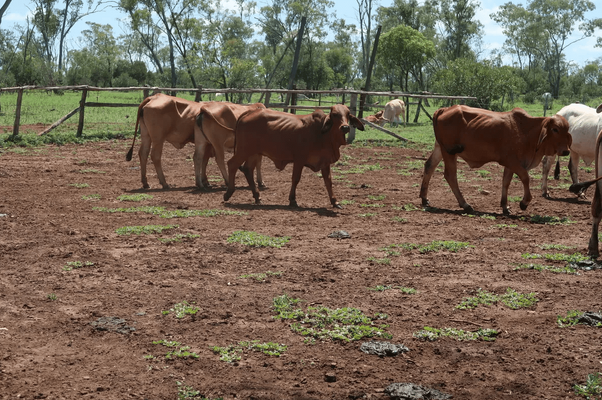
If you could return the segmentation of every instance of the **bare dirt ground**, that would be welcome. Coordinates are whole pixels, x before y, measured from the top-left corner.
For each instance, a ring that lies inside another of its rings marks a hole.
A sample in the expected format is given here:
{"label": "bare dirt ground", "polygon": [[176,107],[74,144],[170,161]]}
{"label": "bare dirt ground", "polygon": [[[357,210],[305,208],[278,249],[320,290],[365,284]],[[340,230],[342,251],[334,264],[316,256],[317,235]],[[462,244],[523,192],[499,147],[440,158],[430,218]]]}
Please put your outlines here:
{"label": "bare dirt ground", "polygon": [[[536,262],[560,266],[564,264],[525,259],[523,253],[558,253],[539,247],[544,244],[574,246],[560,253],[585,253],[590,230],[589,200],[579,201],[564,188],[552,189],[552,200],[541,198],[538,179],[533,180],[534,203],[524,212],[512,201],[514,216],[502,217],[499,205],[501,170],[496,164],[484,167],[491,175],[464,167],[461,190],[480,215],[462,215],[440,171],[434,176],[429,196],[434,210],[421,211],[418,195],[425,151],[394,148],[344,148],[333,191],[346,204],[344,210],[331,209],[322,179],[306,169],[298,189],[299,209],[288,208],[291,166],[279,173],[268,160],[263,165],[268,188],[262,192],[263,205],[255,206],[239,172],[236,192],[227,204],[221,199],[225,190],[217,178],[210,193],[195,190],[190,146],[180,151],[165,146],[164,169],[172,190],[161,190],[151,164],[149,171],[150,190],[141,191],[139,163],[124,161],[130,140],[1,152],[0,164],[0,399],[176,399],[185,385],[212,399],[386,399],[385,387],[395,382],[410,382],[450,394],[455,399],[574,399],[573,384],[585,382],[587,374],[602,370],[601,329],[584,326],[560,328],[555,321],[570,310],[595,311],[602,309],[602,271],[584,271],[577,275],[514,269],[517,263]],[[392,358],[365,354],[359,350],[362,342],[319,340],[312,344],[290,329],[291,321],[274,319],[273,298],[284,294],[303,300],[302,306],[356,307],[369,316],[385,312],[392,343],[404,343],[411,351]],[[523,293],[537,292],[538,303],[530,308],[513,310],[499,303],[464,311],[454,307],[481,288],[502,295],[508,287]],[[166,219],[147,213],[105,213],[93,207],[160,206],[170,210],[218,209],[244,212],[240,215]],[[424,327],[469,329],[494,328],[500,332],[496,341],[457,341],[448,337],[431,342],[414,339],[412,335]],[[279,358],[245,350],[239,362],[225,363],[211,348],[252,340],[285,344],[289,347]],[[403,250],[387,264],[381,247],[400,243],[427,244],[435,240],[467,241],[473,246],[458,252]],[[291,239],[283,248],[252,248],[226,241],[238,229]],[[152,343],[159,340],[177,340],[200,357],[166,360],[167,347]],[[178,224],[175,230],[149,235],[117,235],[119,227]],[[200,308],[197,314],[179,319],[163,313],[184,300]],[[107,317],[119,317],[127,327],[122,333],[97,329],[96,322]],[[573,223],[554,225],[533,223],[532,215],[568,218]],[[154,198],[138,203],[118,201],[117,196],[145,192]],[[373,291],[378,284],[416,288],[416,294],[405,294],[398,290]],[[260,281],[240,276],[268,271],[282,273]],[[178,234],[200,236],[166,244],[158,240]],[[327,237],[335,230],[346,230],[352,237],[346,240]],[[362,173],[344,173],[359,165],[381,166]],[[512,196],[522,196],[522,187],[516,180],[509,191]],[[76,261],[94,263],[70,270],[63,268]],[[215,164],[210,164],[209,174],[220,175]],[[581,170],[581,178],[591,178],[593,173]],[[562,184],[569,178],[565,169]]]}

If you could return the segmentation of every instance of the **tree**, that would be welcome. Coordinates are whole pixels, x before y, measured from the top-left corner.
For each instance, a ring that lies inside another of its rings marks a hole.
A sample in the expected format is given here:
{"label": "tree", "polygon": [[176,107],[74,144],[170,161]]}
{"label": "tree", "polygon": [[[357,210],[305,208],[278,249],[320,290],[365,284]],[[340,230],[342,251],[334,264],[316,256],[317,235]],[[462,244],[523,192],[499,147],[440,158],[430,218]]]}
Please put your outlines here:
{"label": "tree", "polygon": [[360,31],[361,51],[361,57],[359,66],[363,79],[367,78],[367,75],[369,63],[372,52],[372,24],[374,3],[373,0],[356,0],[358,7],[358,19]]}
{"label": "tree", "polygon": [[82,31],[86,45],[86,50],[90,51],[90,55],[95,61],[91,69],[91,78],[95,85],[104,86],[112,86],[114,73],[118,60],[120,55],[116,40],[113,35],[111,25],[103,25],[92,22],[87,22],[90,29]]}
{"label": "tree", "polygon": [[[400,88],[408,91],[408,79],[411,74],[416,81],[424,90],[422,78],[422,68],[428,60],[434,57],[436,52],[433,42],[425,38],[420,32],[408,26],[399,26],[382,35],[379,50],[378,57],[383,67],[393,73],[397,73]],[[393,90],[393,83],[391,80],[389,89]]]}
{"label": "tree", "polygon": [[[529,55],[540,62],[542,67],[548,72],[548,81],[552,95],[557,98],[559,94],[561,78],[567,73],[567,66],[564,60],[564,52],[568,47],[577,42],[593,35],[597,28],[602,28],[602,18],[589,20],[585,19],[585,13],[595,9],[594,2],[587,0],[557,0],[552,2],[548,0],[531,0],[526,8],[508,3],[501,7],[500,12],[492,14],[492,18],[503,26],[507,38],[505,47],[515,49],[515,53],[522,52]],[[576,26],[581,33],[575,40],[571,39]],[[598,46],[602,45],[602,40],[598,37]]]}
{"label": "tree", "polygon": [[480,42],[482,35],[483,25],[475,19],[476,9],[481,6],[477,1],[469,0],[441,0],[441,4],[440,21],[444,28],[442,44],[442,50],[445,55],[447,60],[452,60],[469,57],[474,58],[474,53],[472,50],[471,43]]}
{"label": "tree", "polygon": [[3,4],[0,7],[0,26],[1,24],[1,23],[3,16],[7,10],[12,1],[13,0],[4,0]]}

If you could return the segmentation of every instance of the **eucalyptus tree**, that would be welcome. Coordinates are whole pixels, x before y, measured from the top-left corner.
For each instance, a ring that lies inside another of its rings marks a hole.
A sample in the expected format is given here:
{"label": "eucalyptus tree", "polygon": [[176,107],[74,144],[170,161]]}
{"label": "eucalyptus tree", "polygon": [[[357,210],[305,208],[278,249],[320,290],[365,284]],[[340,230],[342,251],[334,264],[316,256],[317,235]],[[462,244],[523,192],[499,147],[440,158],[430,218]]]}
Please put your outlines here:
{"label": "eucalyptus tree", "polygon": [[367,78],[367,75],[369,63],[372,52],[372,44],[373,38],[372,25],[376,10],[376,2],[373,0],[356,0],[357,6],[357,14],[359,25],[359,30],[361,54],[361,58],[359,64],[359,68],[363,78]]}
{"label": "eucalyptus tree", "polygon": [[[564,52],[571,45],[593,35],[596,29],[602,28],[602,18],[592,19],[586,19],[586,12],[595,10],[595,3],[589,0],[531,0],[526,7],[509,3],[504,4],[497,13],[492,14],[492,18],[502,26],[507,37],[505,46],[516,54],[525,54],[539,62],[548,74],[548,81],[552,95],[558,97],[560,89],[561,78],[566,75],[567,65]],[[602,46],[602,39],[598,37],[597,46]],[[579,31],[576,37],[575,29]]]}
{"label": "eucalyptus tree", "polygon": [[[380,62],[380,66],[389,77],[390,90],[393,90],[393,85],[398,84],[401,89],[409,91],[409,77],[412,76],[420,90],[425,90],[422,70],[425,64],[436,55],[436,51],[434,43],[430,40],[426,39],[422,33],[408,26],[401,25],[394,28],[382,35],[379,47],[378,58]],[[397,83],[392,79],[397,78]]]}
{"label": "eucalyptus tree", "polygon": [[4,1],[0,7],[0,27],[1,25],[2,19],[12,1],[13,0],[4,0]]}
{"label": "eucalyptus tree", "polygon": [[420,2],[417,0],[393,0],[392,6],[386,7],[378,7],[376,20],[382,27],[384,33],[400,25],[406,25],[420,32],[428,39],[435,42],[437,33],[436,30],[436,24],[438,20],[439,8],[438,0],[425,0]]}
{"label": "eucalyptus tree", "polygon": [[474,50],[475,44],[480,43],[483,33],[483,26],[479,21],[475,19],[477,9],[480,7],[480,2],[473,0],[441,0],[439,17],[441,25],[443,29],[441,33],[442,41],[441,48],[446,60],[454,60],[460,58],[476,58]]}
{"label": "eucalyptus tree", "polygon": [[112,26],[107,24],[104,25],[92,22],[86,22],[90,28],[82,31],[85,44],[84,49],[91,55],[90,60],[95,60],[91,69],[91,78],[94,84],[101,86],[112,86],[114,73],[117,63],[121,56],[120,49],[113,34]]}

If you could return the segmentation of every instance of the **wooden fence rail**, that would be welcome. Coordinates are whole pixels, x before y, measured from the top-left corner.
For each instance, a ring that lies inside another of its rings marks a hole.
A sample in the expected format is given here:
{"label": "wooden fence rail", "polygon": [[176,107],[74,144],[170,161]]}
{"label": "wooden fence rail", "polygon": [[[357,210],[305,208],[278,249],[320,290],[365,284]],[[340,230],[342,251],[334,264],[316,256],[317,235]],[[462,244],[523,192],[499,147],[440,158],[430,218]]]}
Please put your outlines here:
{"label": "wooden fence rail", "polygon": [[[46,134],[74,115],[79,112],[79,120],[77,134],[79,138],[83,133],[86,107],[138,107],[138,104],[86,102],[89,92],[99,91],[112,92],[121,92],[142,91],[144,97],[148,97],[151,93],[166,92],[174,95],[180,92],[195,93],[195,101],[202,101],[203,94],[245,94],[264,93],[264,104],[269,108],[281,108],[286,112],[294,113],[299,109],[329,109],[329,106],[321,106],[321,99],[318,106],[309,106],[297,105],[299,95],[316,94],[320,96],[324,94],[342,96],[342,103],[345,104],[348,96],[349,102],[349,107],[352,113],[361,117],[365,107],[366,96],[380,96],[397,98],[401,97],[406,98],[406,121],[409,114],[409,104],[417,104],[415,121],[417,121],[421,109],[431,118],[421,102],[431,99],[439,99],[453,101],[459,101],[463,103],[467,100],[477,100],[473,97],[461,96],[447,96],[428,93],[407,93],[394,91],[390,92],[366,91],[350,89],[340,89],[322,90],[296,89],[292,90],[282,89],[263,89],[259,88],[241,89],[187,88],[135,87],[105,88],[82,85],[77,86],[27,86],[0,88],[0,92],[17,92],[16,112],[12,135],[16,137],[19,133],[22,99],[24,91],[29,90],[60,91],[82,91],[79,106],[53,124],[39,135]],[[271,93],[286,94],[291,103],[270,103]],[[355,131],[353,127],[348,136],[348,143],[354,142]],[[392,132],[385,129],[380,129],[393,136],[400,138]],[[407,99],[418,99],[418,103],[409,103]],[[360,96],[361,107],[358,115],[358,96]]]}

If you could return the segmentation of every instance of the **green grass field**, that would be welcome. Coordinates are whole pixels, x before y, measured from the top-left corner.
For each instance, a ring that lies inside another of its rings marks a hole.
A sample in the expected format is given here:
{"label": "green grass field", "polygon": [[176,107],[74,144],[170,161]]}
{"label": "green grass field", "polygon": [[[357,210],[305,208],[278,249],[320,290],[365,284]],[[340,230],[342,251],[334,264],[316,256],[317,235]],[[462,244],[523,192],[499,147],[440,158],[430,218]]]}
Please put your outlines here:
{"label": "green grass field", "polygon": [[[38,136],[31,125],[42,125],[46,128],[76,108],[81,98],[81,91],[62,91],[59,95],[51,91],[35,90],[24,91],[21,112],[19,136],[13,139],[12,134],[15,118],[17,93],[0,93],[0,147],[28,146],[37,146],[48,143],[58,144],[87,141],[107,140],[119,137],[131,137],[134,131],[136,107],[86,107],[85,112],[85,120],[82,138],[76,138],[79,113],[75,115],[47,135]],[[416,123],[414,122],[417,105],[417,99],[411,99],[409,106],[409,121],[406,128],[385,126],[390,130],[414,143],[432,145],[433,137],[431,119],[422,111]],[[138,104],[143,100],[143,92],[127,92],[89,91],[86,102]],[[402,146],[402,142],[382,132],[368,127],[364,132],[356,131],[356,145],[365,145]],[[537,102],[533,104],[517,103],[506,107],[521,107],[534,116],[543,116],[543,105]],[[438,107],[446,106],[448,102],[431,100],[426,108],[431,116]],[[319,105],[326,106],[342,100],[339,96],[322,96]],[[372,96],[371,103],[378,102],[382,106],[389,100],[389,96]],[[546,115],[551,115],[557,112],[564,104],[556,100]],[[189,92],[178,92],[177,96],[194,101],[194,94]],[[298,105],[317,106],[319,102],[307,100],[301,100]],[[224,100],[223,96],[205,95],[202,100]],[[364,117],[381,109],[375,107],[371,111],[364,111]],[[309,113],[311,110],[298,110],[298,114]],[[259,101],[259,94],[255,94],[252,101]],[[593,100],[590,106],[596,107],[599,103]],[[273,96],[272,101],[278,101],[277,96]]]}

